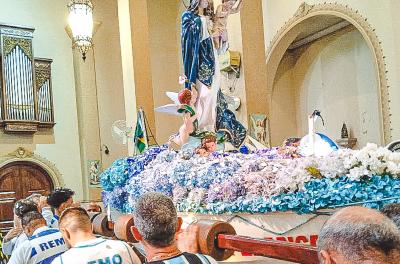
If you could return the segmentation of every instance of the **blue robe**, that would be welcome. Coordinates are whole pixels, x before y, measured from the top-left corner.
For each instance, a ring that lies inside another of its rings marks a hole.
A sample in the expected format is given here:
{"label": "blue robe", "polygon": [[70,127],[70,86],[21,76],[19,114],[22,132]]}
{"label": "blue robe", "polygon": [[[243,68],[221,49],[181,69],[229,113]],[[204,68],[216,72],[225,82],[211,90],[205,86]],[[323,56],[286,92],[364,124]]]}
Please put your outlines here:
{"label": "blue robe", "polygon": [[[214,74],[215,76],[215,65],[216,61],[214,55],[214,49],[211,37],[207,38],[202,41],[202,22],[200,16],[199,16],[192,12],[187,11],[182,14],[182,30],[181,41],[184,72],[190,83],[185,83],[185,88],[191,89],[191,85],[196,83],[197,80],[209,87],[212,85]],[[247,132],[245,128],[236,118],[234,113],[229,110],[222,92],[219,89],[216,109],[217,113],[215,128],[217,132],[220,131],[225,131],[227,140],[235,147],[239,148],[243,143],[246,137]]]}
{"label": "blue robe", "polygon": [[205,85],[207,86],[211,86],[215,70],[215,58],[214,56],[212,39],[208,38],[202,41],[202,22],[199,16],[191,12],[185,11],[182,16],[182,52],[184,67],[184,72],[190,83],[185,83],[185,88],[191,89],[191,83],[195,85],[197,79]]}

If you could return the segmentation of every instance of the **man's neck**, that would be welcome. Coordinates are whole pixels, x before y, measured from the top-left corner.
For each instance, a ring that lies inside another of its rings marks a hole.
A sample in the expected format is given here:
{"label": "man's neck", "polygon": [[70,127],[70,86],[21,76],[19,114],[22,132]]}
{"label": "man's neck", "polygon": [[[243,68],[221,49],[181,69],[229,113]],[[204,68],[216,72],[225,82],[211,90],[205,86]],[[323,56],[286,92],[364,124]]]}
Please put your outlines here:
{"label": "man's neck", "polygon": [[33,226],[32,226],[30,231],[27,232],[27,234],[29,237],[33,236],[33,235],[37,230],[41,228],[46,227],[46,224],[42,223],[38,223],[40,224],[33,224]]}
{"label": "man's neck", "polygon": [[160,248],[152,246],[147,243],[143,243],[146,254],[146,257],[148,262],[165,259],[168,259],[175,256],[179,255],[181,253],[180,252],[175,241],[172,245],[165,247]]}
{"label": "man's neck", "polygon": [[88,232],[76,232],[74,235],[73,240],[71,242],[71,246],[74,247],[79,243],[85,242],[91,240],[96,239],[96,237],[92,234],[94,233]]}
{"label": "man's neck", "polygon": [[60,216],[62,212],[60,207],[59,209],[55,209],[54,212],[55,216],[61,217]]}

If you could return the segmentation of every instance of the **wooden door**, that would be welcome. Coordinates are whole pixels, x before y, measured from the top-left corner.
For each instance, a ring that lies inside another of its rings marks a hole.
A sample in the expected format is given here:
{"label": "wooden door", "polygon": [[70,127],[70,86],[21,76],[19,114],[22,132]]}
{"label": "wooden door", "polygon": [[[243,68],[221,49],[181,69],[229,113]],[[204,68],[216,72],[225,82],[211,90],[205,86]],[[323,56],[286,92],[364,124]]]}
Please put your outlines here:
{"label": "wooden door", "polygon": [[34,193],[39,193],[47,196],[53,189],[53,183],[47,172],[38,165],[28,162],[15,162],[9,164],[4,167],[0,168],[0,232],[7,232],[13,225],[13,207],[16,201],[26,197]]}

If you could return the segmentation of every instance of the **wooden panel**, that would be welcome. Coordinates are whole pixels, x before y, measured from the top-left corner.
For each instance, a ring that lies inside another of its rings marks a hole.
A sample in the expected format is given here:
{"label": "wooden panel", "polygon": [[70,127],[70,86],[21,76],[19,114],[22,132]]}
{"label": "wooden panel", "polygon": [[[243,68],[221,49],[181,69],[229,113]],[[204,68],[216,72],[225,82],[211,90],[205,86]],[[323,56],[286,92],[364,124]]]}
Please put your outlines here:
{"label": "wooden panel", "polygon": [[53,188],[53,184],[48,174],[40,167],[32,163],[24,162],[14,162],[0,169],[0,232],[4,233],[10,229],[13,225],[13,216],[14,218],[13,209],[14,205],[17,200],[24,198],[34,193],[40,193],[43,195],[48,195]]}
{"label": "wooden panel", "polygon": [[250,253],[256,255],[298,263],[307,264],[319,264],[317,248],[313,247],[299,244],[283,242],[279,241],[256,239],[245,237],[233,235],[227,235],[219,234],[217,244],[219,248],[226,249],[230,249],[236,251]]}

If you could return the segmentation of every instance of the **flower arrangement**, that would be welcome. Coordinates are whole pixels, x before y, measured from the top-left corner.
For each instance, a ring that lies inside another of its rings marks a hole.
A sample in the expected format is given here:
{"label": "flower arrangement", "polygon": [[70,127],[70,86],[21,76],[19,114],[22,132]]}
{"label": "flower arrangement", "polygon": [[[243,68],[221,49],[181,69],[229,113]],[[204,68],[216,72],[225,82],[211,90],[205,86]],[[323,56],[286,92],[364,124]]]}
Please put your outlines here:
{"label": "flower arrangement", "polygon": [[189,152],[171,152],[164,147],[152,149],[141,155],[118,160],[100,176],[103,187],[103,202],[123,212],[131,212],[136,199],[142,194],[151,191],[162,192],[172,197],[179,211],[215,214],[244,212],[253,213],[261,213],[277,211],[294,211],[300,213],[308,213],[319,209],[360,202],[373,207],[385,202],[368,202],[391,198],[387,202],[400,202],[400,153],[396,153],[369,143],[365,148],[358,150],[339,150],[324,158],[306,157],[299,157],[292,148],[276,148],[258,151],[250,154],[216,152],[206,158]]}

